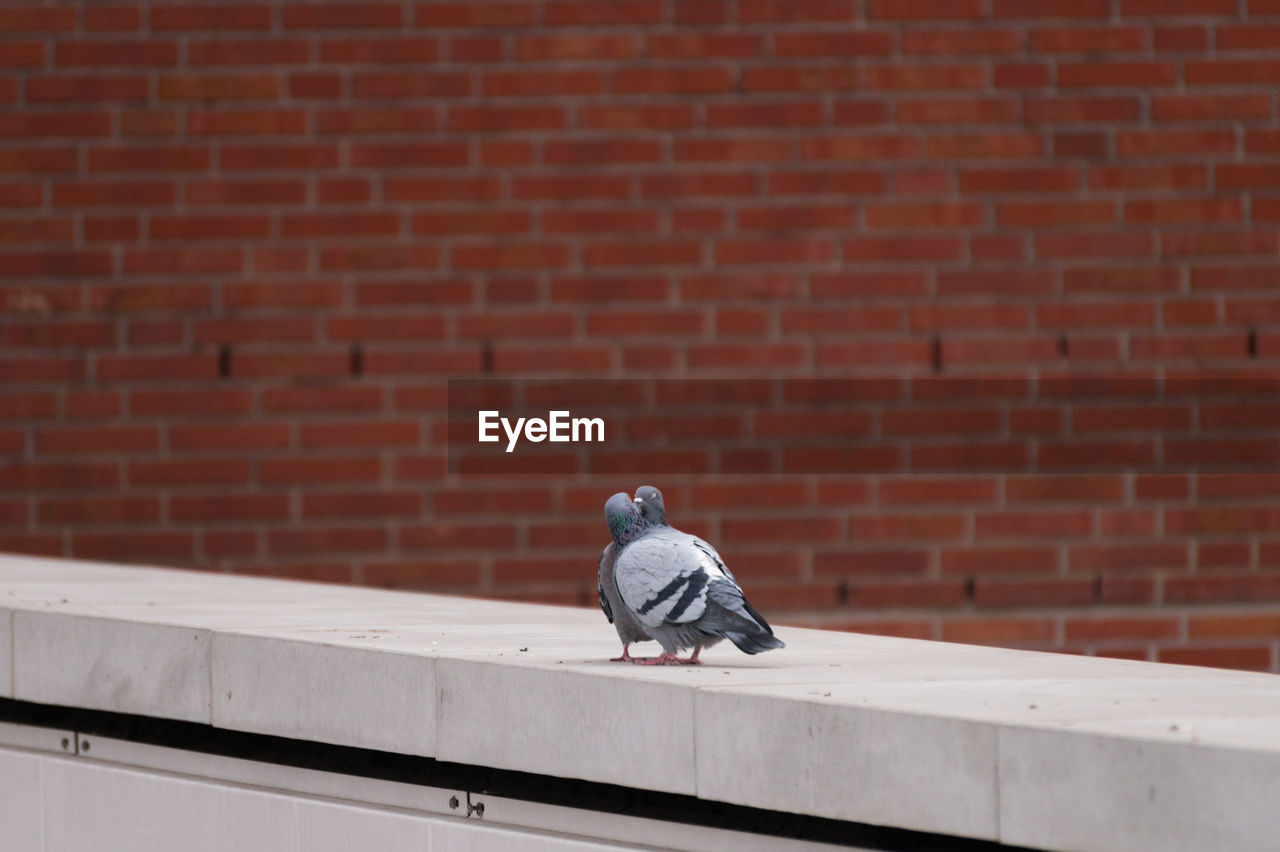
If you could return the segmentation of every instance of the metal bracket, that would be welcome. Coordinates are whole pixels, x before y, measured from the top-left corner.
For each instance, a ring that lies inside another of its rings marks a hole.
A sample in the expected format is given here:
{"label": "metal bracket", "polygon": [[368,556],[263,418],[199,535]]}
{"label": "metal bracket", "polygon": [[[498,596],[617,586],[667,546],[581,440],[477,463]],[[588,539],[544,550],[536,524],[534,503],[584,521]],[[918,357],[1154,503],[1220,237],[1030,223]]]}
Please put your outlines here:
{"label": "metal bracket", "polygon": [[[464,818],[470,818],[473,813],[479,818],[483,818],[485,807],[484,803],[478,801],[474,803],[471,800],[471,794],[468,790],[466,794],[466,800],[467,812]],[[456,810],[461,804],[457,796],[450,796],[448,804],[450,808]]]}
{"label": "metal bracket", "polygon": [[473,813],[479,818],[483,819],[485,807],[484,803],[479,801],[473,804],[471,800],[471,794],[468,790],[467,795],[467,818],[470,818]]}

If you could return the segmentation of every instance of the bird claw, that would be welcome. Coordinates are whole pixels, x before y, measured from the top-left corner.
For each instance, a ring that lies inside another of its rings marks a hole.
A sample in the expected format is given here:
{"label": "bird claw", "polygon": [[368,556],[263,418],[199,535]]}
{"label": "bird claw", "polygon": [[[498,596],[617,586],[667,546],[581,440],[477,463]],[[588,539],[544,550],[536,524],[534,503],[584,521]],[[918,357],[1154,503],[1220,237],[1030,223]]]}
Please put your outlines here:
{"label": "bird claw", "polygon": [[647,658],[632,658],[633,663],[639,665],[679,665],[684,662],[674,654],[664,653],[657,657]]}
{"label": "bird claw", "polygon": [[629,654],[629,651],[625,646],[621,656],[609,659],[612,662],[630,662],[634,660]]}

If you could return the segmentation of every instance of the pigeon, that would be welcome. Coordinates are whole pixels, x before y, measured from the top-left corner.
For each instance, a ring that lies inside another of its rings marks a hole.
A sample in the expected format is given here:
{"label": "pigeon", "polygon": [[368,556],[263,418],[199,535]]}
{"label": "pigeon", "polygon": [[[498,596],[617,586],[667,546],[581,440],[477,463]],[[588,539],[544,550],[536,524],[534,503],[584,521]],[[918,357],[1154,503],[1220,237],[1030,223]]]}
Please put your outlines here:
{"label": "pigeon", "polygon": [[636,642],[652,640],[652,638],[631,613],[621,602],[614,579],[614,564],[618,546],[612,541],[604,549],[600,559],[598,573],[598,595],[601,608],[609,622],[613,624],[623,645],[621,657],[611,658],[611,661],[631,662],[635,659],[629,655],[629,645]]}
{"label": "pigeon", "polygon": [[[636,490],[633,500],[637,505],[643,518],[652,526],[669,527],[662,493],[655,486],[642,486]],[[698,546],[714,552],[713,548],[703,540],[695,536],[690,536]],[[721,561],[720,568],[730,579],[736,583],[736,579],[726,566]]]}
{"label": "pigeon", "polygon": [[636,503],[643,518],[652,526],[668,526],[665,506],[661,492],[655,486],[642,486],[636,490],[633,502]]}
{"label": "pigeon", "polygon": [[[700,650],[726,638],[746,654],[754,654],[782,646],[765,619],[749,603],[715,551],[708,543],[665,525],[654,525],[642,515],[639,505],[620,492],[610,497],[605,506],[606,518],[615,545],[614,580],[622,605],[664,650],[658,657],[632,662],[658,665],[699,664]],[[688,659],[678,658],[677,651],[691,647],[695,649]]]}

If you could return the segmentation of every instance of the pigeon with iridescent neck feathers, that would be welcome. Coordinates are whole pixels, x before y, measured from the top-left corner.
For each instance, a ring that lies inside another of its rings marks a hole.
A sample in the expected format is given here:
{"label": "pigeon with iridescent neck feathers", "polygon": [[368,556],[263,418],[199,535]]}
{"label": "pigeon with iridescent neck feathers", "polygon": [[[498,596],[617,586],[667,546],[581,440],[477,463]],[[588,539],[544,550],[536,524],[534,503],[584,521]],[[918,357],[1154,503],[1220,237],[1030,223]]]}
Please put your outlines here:
{"label": "pigeon with iridescent neck feathers", "polygon": [[[606,501],[606,519],[615,544],[614,579],[621,604],[664,650],[658,657],[634,662],[653,665],[698,664],[701,650],[727,638],[748,655],[783,647],[764,618],[750,604],[714,549],[703,540],[645,518],[638,504],[619,492]],[[687,648],[695,649],[690,657],[682,659],[676,653]],[[656,504],[662,508],[660,493]]]}
{"label": "pigeon with iridescent neck feathers", "polygon": [[614,578],[615,558],[619,548],[613,541],[603,549],[598,568],[598,597],[601,608],[609,622],[614,625],[619,638],[623,645],[622,655],[610,661],[634,662],[636,658],[630,657],[629,646],[635,642],[648,641],[653,639],[623,604],[617,590]]}

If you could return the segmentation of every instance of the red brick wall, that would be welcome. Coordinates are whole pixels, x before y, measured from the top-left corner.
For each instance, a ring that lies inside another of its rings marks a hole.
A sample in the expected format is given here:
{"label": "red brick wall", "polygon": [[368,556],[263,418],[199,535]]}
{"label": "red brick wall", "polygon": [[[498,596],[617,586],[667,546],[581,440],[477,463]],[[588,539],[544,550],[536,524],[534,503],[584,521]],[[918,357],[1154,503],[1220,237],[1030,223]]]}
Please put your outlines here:
{"label": "red brick wall", "polygon": [[[604,496],[640,478],[483,480],[445,475],[442,415],[446,377],[489,375],[789,375],[1138,374],[1156,383],[1203,368],[1268,372],[1280,367],[1280,4],[1274,0],[556,0],[443,3],[15,3],[0,8],[0,548],[590,603]],[[675,520],[716,540],[760,607],[776,619],[951,639],[1276,669],[1280,618],[1280,475],[1254,472],[1276,464],[1280,405],[1274,392],[1242,398],[1113,400],[1088,383],[1072,398],[1036,411],[965,416],[982,402],[959,398],[953,415],[919,418],[905,442],[983,443],[1025,430],[1036,441],[1094,435],[1084,472],[817,475],[663,478]],[[1220,472],[1140,474],[1122,468],[1127,446],[1196,440],[1212,432],[1194,458],[1228,463]]]}

